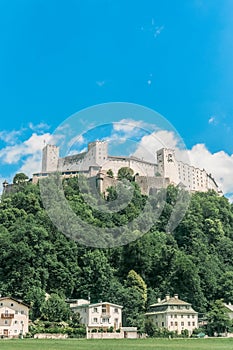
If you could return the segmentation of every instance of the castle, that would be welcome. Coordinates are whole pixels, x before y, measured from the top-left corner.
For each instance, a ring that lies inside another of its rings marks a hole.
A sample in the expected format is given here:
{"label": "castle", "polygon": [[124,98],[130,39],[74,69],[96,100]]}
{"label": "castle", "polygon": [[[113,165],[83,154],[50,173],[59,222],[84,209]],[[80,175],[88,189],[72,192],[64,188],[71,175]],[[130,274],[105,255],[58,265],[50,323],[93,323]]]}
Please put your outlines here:
{"label": "castle", "polygon": [[[175,156],[175,151],[172,149],[163,148],[157,151],[155,157],[155,162],[150,162],[131,156],[112,156],[108,154],[108,141],[95,141],[88,144],[88,150],[84,152],[64,157],[59,157],[59,147],[49,144],[44,147],[42,153],[42,167],[41,172],[33,174],[33,183],[37,183],[39,179],[45,177],[54,172],[59,171],[63,177],[72,177],[81,174],[89,178],[96,177],[101,192],[105,192],[108,187],[115,184],[117,181],[118,170],[123,167],[129,167],[134,171],[135,179],[144,194],[149,194],[150,190],[154,188],[156,189],[166,187],[170,184],[179,185],[183,187],[190,192],[214,190],[218,193],[220,192],[214,178],[203,169],[200,169],[177,160]],[[113,176],[108,176],[108,171],[111,169]]]}

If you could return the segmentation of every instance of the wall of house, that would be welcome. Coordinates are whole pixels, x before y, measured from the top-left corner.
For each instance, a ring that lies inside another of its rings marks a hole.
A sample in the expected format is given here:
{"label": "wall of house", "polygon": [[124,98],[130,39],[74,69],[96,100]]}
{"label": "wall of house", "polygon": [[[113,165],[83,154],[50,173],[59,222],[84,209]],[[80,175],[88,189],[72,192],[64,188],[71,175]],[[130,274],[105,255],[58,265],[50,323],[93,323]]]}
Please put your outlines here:
{"label": "wall of house", "polygon": [[11,299],[3,299],[5,300],[0,300],[0,337],[4,335],[10,337],[18,337],[20,333],[21,334],[25,335],[28,331],[28,322],[29,314],[28,316],[29,311],[28,307]]}

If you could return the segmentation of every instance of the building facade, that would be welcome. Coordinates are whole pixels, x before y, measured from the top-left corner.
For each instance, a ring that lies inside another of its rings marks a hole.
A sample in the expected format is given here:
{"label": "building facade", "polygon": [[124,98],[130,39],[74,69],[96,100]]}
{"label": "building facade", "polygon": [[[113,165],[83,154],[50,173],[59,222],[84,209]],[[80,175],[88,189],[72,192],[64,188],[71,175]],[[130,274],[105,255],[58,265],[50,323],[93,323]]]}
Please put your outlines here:
{"label": "building facade", "polygon": [[8,297],[0,297],[0,337],[5,338],[11,338],[18,337],[24,335],[28,333],[29,311],[28,305],[16,299]]}
{"label": "building facade", "polygon": [[165,148],[156,151],[154,162],[150,162],[131,156],[112,156],[108,154],[108,141],[95,141],[88,144],[88,150],[85,152],[64,157],[59,157],[59,147],[52,145],[46,145],[42,152],[42,167],[41,172],[33,174],[33,182],[36,183],[39,179],[47,176],[56,171],[60,172],[63,177],[71,177],[81,174],[87,177],[95,177],[101,172],[107,178],[107,172],[110,168],[113,173],[113,177],[117,179],[118,170],[123,167],[127,167],[131,168],[136,176],[140,178],[140,182],[145,193],[148,194],[151,188],[165,187],[169,184],[182,185],[185,189],[191,192],[199,191],[204,192],[211,190],[219,191],[218,187],[213,177],[207,173],[205,169],[200,169],[177,160],[174,150]]}
{"label": "building facade", "polygon": [[189,335],[191,335],[194,329],[198,327],[198,313],[192,308],[191,304],[179,299],[177,294],[172,297],[168,296],[170,295],[166,295],[165,299],[161,300],[159,298],[157,303],[150,306],[149,312],[145,314],[147,318],[153,321],[157,328],[165,328],[171,331],[176,332],[180,335],[183,330],[188,330]]}
{"label": "building facade", "polygon": [[106,330],[111,327],[115,330],[122,328],[122,306],[108,302],[90,303],[90,301],[82,299],[78,299],[71,302],[70,307],[72,311],[79,313],[80,317],[81,323],[86,326],[89,331],[93,329],[102,329]]}

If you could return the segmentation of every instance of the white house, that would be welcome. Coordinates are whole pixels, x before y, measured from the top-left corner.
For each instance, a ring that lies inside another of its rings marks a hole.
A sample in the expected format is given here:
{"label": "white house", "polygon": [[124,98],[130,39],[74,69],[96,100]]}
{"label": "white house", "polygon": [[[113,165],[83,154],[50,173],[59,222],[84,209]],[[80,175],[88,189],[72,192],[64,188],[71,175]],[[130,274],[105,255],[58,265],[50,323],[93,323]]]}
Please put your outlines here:
{"label": "white house", "polygon": [[28,331],[29,313],[29,306],[23,302],[14,298],[8,297],[0,297],[0,337],[5,338],[5,337],[9,338],[18,337],[21,335],[25,335]]}
{"label": "white house", "polygon": [[112,326],[114,331],[122,327],[122,306],[108,302],[90,303],[90,301],[82,299],[77,299],[79,300],[74,300],[70,303],[70,307],[74,312],[78,312],[80,316],[81,323],[87,326],[88,330],[97,329],[104,328],[102,329],[106,330]]}
{"label": "white house", "polygon": [[170,331],[175,331],[179,334],[181,334],[182,330],[188,330],[190,336],[194,329],[198,327],[198,313],[192,308],[191,304],[179,299],[176,293],[173,298],[168,295],[166,295],[165,299],[161,300],[159,298],[157,304],[150,305],[150,310],[145,314],[147,318],[151,319],[155,324],[159,328],[166,328]]}

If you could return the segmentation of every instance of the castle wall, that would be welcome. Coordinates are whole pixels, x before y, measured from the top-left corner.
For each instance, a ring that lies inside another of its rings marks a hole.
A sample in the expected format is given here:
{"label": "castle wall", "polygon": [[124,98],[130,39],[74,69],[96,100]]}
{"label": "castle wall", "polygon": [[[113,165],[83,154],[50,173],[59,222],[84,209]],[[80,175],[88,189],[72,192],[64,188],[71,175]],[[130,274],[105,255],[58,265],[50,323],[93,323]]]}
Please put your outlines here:
{"label": "castle wall", "polygon": [[170,181],[168,178],[164,178],[160,176],[156,177],[155,176],[151,177],[139,176],[135,176],[135,181],[139,186],[141,190],[142,194],[149,195],[151,191],[151,190],[155,189],[155,190],[163,188],[167,188],[168,184],[169,186]]}
{"label": "castle wall", "polygon": [[107,161],[103,164],[102,169],[108,171],[106,170],[112,169],[113,173],[116,178],[118,174],[118,170],[123,167],[127,167],[131,168],[134,172],[134,174],[138,174],[142,176],[155,176],[155,174],[157,170],[157,165],[155,164],[150,163],[141,161],[133,158],[127,157],[115,157],[109,156]]}
{"label": "castle wall", "polygon": [[90,167],[95,166],[101,166],[107,159],[107,142],[95,141],[97,142],[93,142],[88,145],[88,151],[82,153],[69,156],[62,158],[59,159],[59,170],[62,171],[85,171],[89,170]]}

